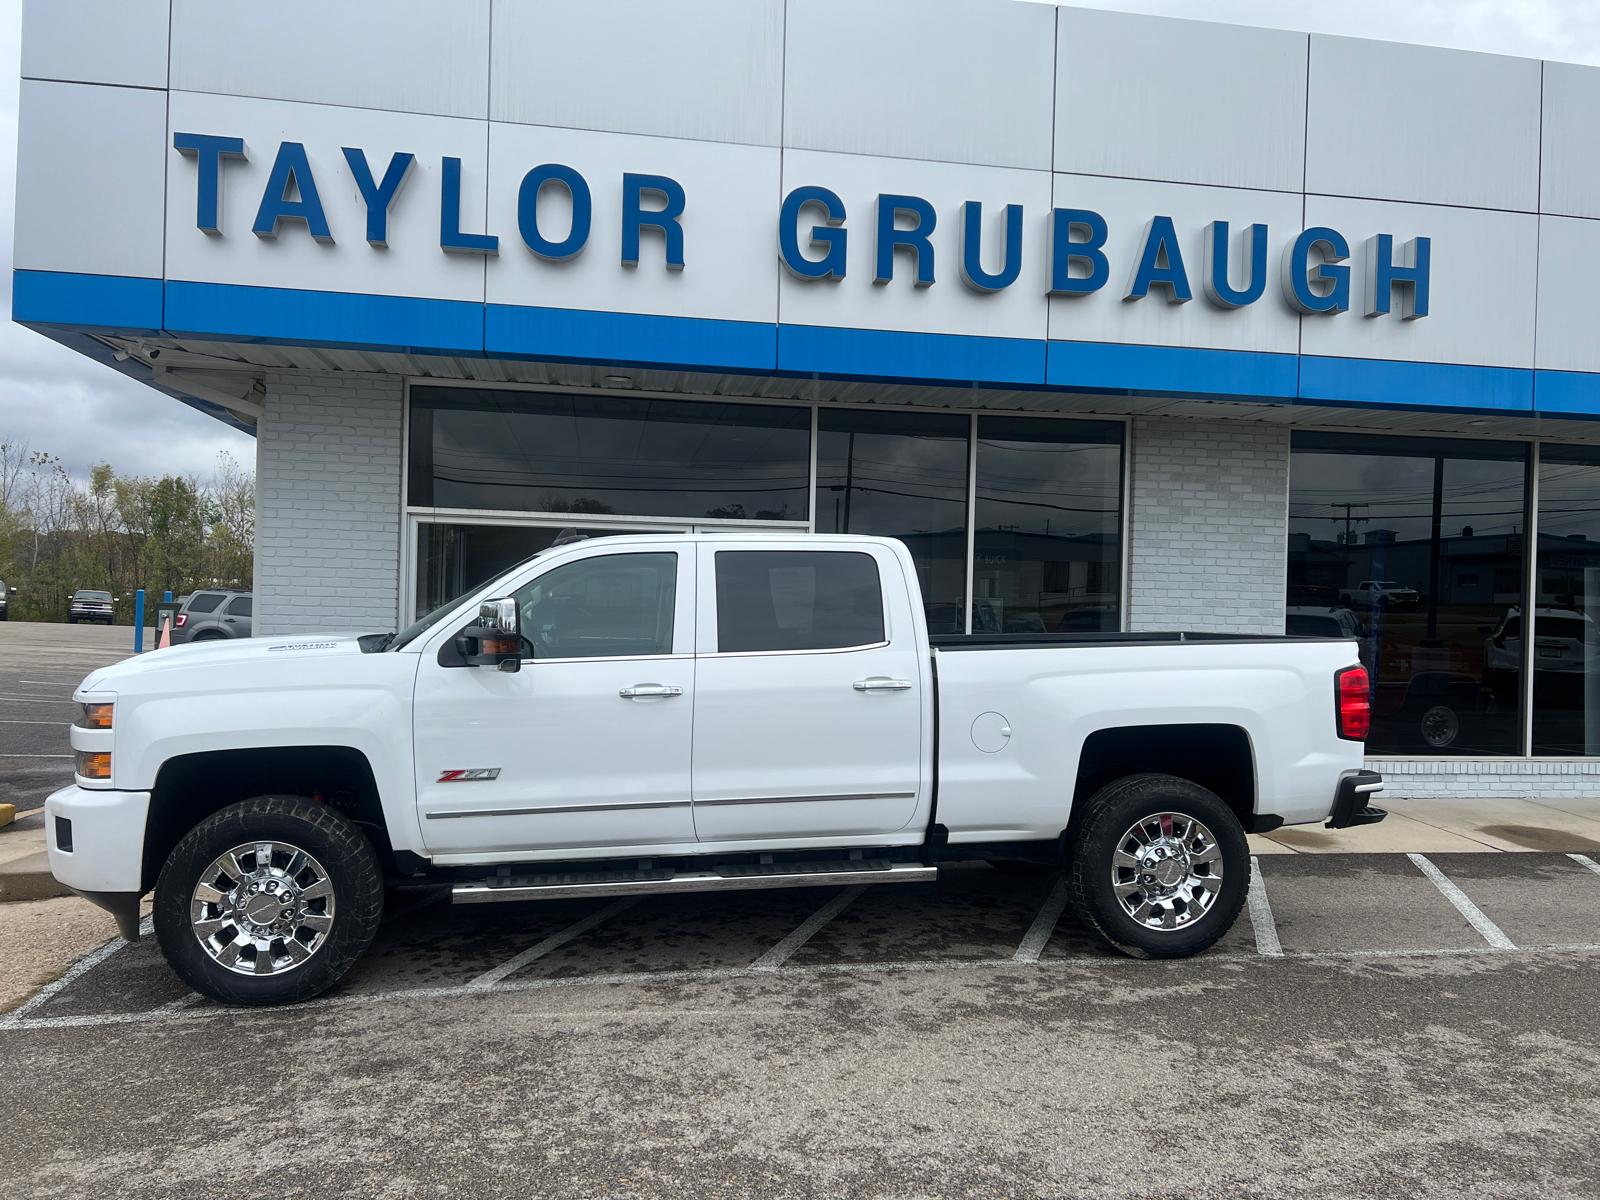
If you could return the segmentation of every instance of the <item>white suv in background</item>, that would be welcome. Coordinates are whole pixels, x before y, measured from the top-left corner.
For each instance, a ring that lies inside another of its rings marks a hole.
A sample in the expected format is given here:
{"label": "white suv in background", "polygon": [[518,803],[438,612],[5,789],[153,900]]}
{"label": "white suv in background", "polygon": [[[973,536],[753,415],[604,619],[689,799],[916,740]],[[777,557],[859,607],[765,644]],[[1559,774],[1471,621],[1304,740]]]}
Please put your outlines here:
{"label": "white suv in background", "polygon": [[252,633],[253,607],[252,593],[221,589],[207,589],[194,592],[180,609],[172,635],[172,644],[251,637]]}

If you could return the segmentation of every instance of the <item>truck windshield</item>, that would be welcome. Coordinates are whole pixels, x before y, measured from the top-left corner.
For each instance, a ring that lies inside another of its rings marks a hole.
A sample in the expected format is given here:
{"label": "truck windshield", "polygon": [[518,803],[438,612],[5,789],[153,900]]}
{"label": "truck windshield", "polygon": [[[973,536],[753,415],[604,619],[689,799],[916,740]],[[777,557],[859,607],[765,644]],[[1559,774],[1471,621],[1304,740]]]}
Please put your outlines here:
{"label": "truck windshield", "polygon": [[112,598],[109,592],[81,590],[76,594],[78,599],[103,602],[109,602]]}

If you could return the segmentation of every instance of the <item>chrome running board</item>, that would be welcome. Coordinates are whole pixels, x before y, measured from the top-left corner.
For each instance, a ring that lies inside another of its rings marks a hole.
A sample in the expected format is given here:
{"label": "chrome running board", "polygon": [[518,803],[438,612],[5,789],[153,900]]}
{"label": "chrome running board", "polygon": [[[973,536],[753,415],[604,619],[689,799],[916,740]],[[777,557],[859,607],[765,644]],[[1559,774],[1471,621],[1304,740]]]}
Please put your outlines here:
{"label": "chrome running board", "polygon": [[917,863],[892,863],[884,859],[831,862],[728,865],[707,870],[675,871],[670,869],[507,875],[457,883],[452,888],[452,903],[483,903],[609,895],[631,895],[891,883],[930,882],[937,880],[938,868]]}

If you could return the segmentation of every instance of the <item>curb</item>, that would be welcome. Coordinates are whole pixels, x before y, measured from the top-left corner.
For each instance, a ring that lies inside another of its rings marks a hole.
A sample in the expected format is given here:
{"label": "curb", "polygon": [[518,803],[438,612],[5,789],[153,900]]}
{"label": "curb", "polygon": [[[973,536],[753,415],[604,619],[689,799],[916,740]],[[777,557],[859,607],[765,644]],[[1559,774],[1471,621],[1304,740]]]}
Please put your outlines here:
{"label": "curb", "polygon": [[73,895],[72,891],[54,878],[50,871],[47,851],[41,851],[0,865],[0,902],[39,900]]}

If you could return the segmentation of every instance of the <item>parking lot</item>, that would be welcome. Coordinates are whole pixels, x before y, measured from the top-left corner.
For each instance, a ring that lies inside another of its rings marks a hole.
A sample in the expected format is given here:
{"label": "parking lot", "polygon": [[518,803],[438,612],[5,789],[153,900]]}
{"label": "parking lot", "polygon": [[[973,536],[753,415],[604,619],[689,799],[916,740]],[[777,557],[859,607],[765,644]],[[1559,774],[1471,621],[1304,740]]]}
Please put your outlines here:
{"label": "parking lot", "polygon": [[[224,1009],[187,992],[148,937],[129,947],[102,918],[104,944],[0,1020],[0,1069],[8,1131],[0,1141],[0,1196],[9,1198],[382,1196],[727,1197],[1552,1197],[1600,1193],[1600,856],[1588,816],[1529,808],[1515,826],[1462,819],[1457,830],[1538,852],[1505,854],[1434,826],[1395,827],[1436,838],[1424,853],[1295,853],[1260,842],[1249,907],[1219,946],[1192,961],[1140,962],[1101,949],[1082,932],[1053,875],[1016,878],[979,863],[945,865],[937,883],[452,907],[441,893],[392,893],[376,945],[340,988],[313,1003],[277,1010]],[[70,770],[63,755],[71,685],[94,665],[121,655],[124,630],[19,626],[1,631],[12,711],[0,732],[0,777],[24,809]],[[1307,851],[1328,836],[1300,832]]]}

